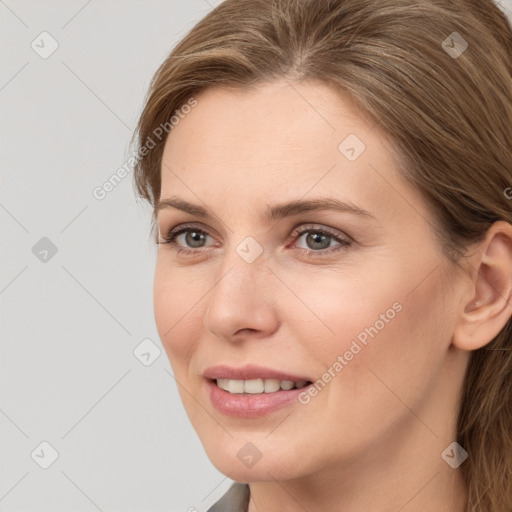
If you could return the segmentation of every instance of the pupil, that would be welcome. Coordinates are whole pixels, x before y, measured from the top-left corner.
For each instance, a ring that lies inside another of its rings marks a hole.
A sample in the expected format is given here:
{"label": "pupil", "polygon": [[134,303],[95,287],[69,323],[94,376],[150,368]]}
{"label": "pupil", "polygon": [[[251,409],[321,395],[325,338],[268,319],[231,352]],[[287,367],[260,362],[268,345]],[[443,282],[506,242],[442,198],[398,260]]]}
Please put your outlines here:
{"label": "pupil", "polygon": [[[198,246],[194,246],[194,243],[199,241],[200,243],[202,238],[205,236],[202,233],[194,231],[189,231],[187,235],[187,244],[191,245],[193,247],[200,247]],[[188,243],[192,240],[193,243]],[[196,238],[199,237],[199,240]]]}
{"label": "pupil", "polygon": [[[324,243],[329,237],[329,236],[319,233],[314,233],[316,234],[310,234],[308,237],[308,242],[312,240],[312,244],[321,243],[322,239],[323,239]],[[319,248],[322,249],[327,247],[313,247],[317,249]]]}

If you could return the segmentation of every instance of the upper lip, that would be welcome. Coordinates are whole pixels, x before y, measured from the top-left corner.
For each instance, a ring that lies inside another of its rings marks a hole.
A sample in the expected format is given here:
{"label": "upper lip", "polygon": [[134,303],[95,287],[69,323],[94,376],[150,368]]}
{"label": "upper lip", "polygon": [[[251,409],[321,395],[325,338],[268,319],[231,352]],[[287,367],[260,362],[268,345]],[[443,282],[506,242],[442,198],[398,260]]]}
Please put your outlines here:
{"label": "upper lip", "polygon": [[254,365],[246,365],[242,367],[232,367],[225,365],[218,365],[206,369],[204,373],[204,377],[212,380],[219,379],[244,380],[259,379],[268,379],[287,380],[295,382],[304,381],[311,381],[308,377],[288,373],[270,368]]}

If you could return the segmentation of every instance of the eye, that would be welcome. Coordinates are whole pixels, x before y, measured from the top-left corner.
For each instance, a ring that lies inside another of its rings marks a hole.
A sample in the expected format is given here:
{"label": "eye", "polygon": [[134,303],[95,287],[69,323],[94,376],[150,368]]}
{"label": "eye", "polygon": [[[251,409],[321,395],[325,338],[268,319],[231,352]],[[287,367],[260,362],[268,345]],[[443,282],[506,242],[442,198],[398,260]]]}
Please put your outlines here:
{"label": "eye", "polygon": [[[201,251],[201,244],[209,234],[207,232],[192,225],[183,225],[171,230],[163,239],[158,241],[158,244],[163,245],[170,245],[179,254],[195,254]],[[192,249],[182,247],[175,242],[183,233],[185,236],[185,242],[192,245]]]}
{"label": "eye", "polygon": [[[339,251],[350,246],[352,242],[347,236],[336,233],[327,228],[316,228],[313,226],[306,226],[296,230],[292,235],[292,239],[297,237],[299,239],[305,235],[307,235],[304,239],[307,247],[313,248],[313,250],[309,249],[299,248],[302,252],[308,256],[321,256]],[[333,247],[329,247],[332,241],[338,242],[338,245]]]}
{"label": "eye", "polygon": [[[308,248],[298,247],[296,248],[308,256],[320,256],[340,251],[351,246],[352,242],[349,237],[338,232],[334,232],[327,228],[315,228],[315,226],[308,225],[295,230],[292,234],[289,240],[299,239],[306,235],[304,240]],[[158,241],[158,245],[170,245],[173,250],[178,254],[196,254],[203,252],[205,239],[210,236],[205,230],[198,228],[194,225],[182,225],[173,229],[162,239]],[[176,243],[182,235],[184,235],[181,243]],[[333,241],[337,243],[334,247],[330,246]],[[184,248],[182,244],[186,244]]]}

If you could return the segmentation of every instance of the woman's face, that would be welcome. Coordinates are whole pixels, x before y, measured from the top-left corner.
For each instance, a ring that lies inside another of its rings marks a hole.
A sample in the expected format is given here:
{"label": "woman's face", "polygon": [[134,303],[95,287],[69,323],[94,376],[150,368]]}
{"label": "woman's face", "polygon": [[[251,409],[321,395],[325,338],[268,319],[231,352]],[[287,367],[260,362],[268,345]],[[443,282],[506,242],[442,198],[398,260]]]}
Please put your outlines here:
{"label": "woman's face", "polygon": [[[438,439],[440,456],[456,415],[454,406],[465,366],[451,343],[459,295],[433,235],[431,215],[424,200],[398,176],[389,145],[378,125],[357,109],[352,101],[317,82],[277,82],[249,90],[207,89],[197,97],[198,104],[172,129],[163,154],[161,201],[157,222],[162,241],[175,227],[188,229],[175,237],[174,244],[159,245],[154,285],[154,307],[158,331],[174,372],[186,411],[214,466],[234,480],[251,481],[295,478],[388,455],[397,445],[424,446]],[[329,200],[332,204],[318,208],[282,207],[286,204]],[[191,203],[197,210],[183,211],[165,200]],[[286,390],[286,379],[305,388]],[[334,201],[347,207],[333,208]],[[205,208],[210,216],[199,214]]]}

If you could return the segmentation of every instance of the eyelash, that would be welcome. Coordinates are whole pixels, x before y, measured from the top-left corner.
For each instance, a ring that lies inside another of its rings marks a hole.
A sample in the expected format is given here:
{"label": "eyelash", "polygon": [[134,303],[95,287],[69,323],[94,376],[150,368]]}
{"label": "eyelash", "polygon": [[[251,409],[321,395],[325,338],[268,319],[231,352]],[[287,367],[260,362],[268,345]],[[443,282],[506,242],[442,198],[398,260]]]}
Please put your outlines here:
{"label": "eyelash", "polygon": [[[302,228],[294,230],[292,237],[296,239],[306,233],[313,233],[326,235],[332,238],[341,244],[335,248],[326,249],[317,251],[300,248],[298,248],[301,252],[307,256],[324,256],[333,253],[338,252],[351,246],[352,242],[347,238],[341,237],[335,233],[326,228],[319,229],[315,229],[310,226],[306,226]],[[194,225],[183,225],[170,231],[163,239],[158,241],[157,244],[162,245],[169,245],[177,254],[190,255],[195,255],[203,251],[203,248],[195,249],[184,248],[177,245],[175,240],[180,234],[192,231],[198,232],[202,234],[209,235],[207,231],[201,229]]]}

